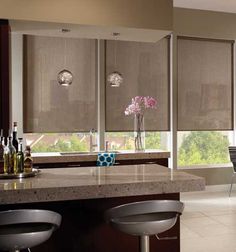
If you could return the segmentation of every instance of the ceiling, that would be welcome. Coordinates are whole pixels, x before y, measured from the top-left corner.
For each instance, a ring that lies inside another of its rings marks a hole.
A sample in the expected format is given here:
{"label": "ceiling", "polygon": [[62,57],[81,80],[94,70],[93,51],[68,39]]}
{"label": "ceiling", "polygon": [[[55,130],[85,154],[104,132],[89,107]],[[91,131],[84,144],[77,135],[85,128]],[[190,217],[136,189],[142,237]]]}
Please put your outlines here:
{"label": "ceiling", "polygon": [[174,4],[174,7],[188,8],[192,9],[209,10],[223,12],[236,13],[236,0],[173,0]]}
{"label": "ceiling", "polygon": [[[29,21],[12,20],[10,21],[11,29],[13,33],[23,34],[40,35],[47,36],[70,37],[94,38],[101,39],[113,39],[133,41],[151,42],[155,42],[159,40],[170,33],[172,31],[158,30],[136,29],[126,28],[122,27],[96,26],[65,24],[56,23],[38,22]],[[188,8],[193,9],[208,10],[233,13],[236,13],[236,0],[173,0],[174,7]],[[60,31],[64,28],[69,29],[70,32],[64,34]],[[114,31],[120,33],[120,36],[115,38],[113,35]]]}

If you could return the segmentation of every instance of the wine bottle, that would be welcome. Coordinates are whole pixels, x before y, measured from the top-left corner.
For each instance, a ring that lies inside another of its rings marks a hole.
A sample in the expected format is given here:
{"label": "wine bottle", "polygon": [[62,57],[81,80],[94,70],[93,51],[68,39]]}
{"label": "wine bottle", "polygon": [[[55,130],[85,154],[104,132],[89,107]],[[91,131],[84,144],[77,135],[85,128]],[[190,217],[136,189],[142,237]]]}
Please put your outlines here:
{"label": "wine bottle", "polygon": [[1,128],[0,141],[0,174],[3,173],[4,173],[4,159],[3,161],[4,153],[5,143],[3,135],[3,131]]}
{"label": "wine bottle", "polygon": [[13,138],[12,142],[14,147],[15,147],[17,153],[18,151],[18,147],[17,132],[17,122],[14,122],[13,125]]}
{"label": "wine bottle", "polygon": [[21,138],[17,139],[19,140],[19,149],[16,155],[16,159],[17,173],[23,173],[24,171],[24,159],[23,146],[23,142],[22,144],[23,139]]}
{"label": "wine bottle", "polygon": [[13,137],[9,136],[7,142],[7,146],[5,146],[4,151],[4,173],[11,174],[16,173],[17,169],[16,168],[16,150],[14,146],[12,144],[12,138]]}

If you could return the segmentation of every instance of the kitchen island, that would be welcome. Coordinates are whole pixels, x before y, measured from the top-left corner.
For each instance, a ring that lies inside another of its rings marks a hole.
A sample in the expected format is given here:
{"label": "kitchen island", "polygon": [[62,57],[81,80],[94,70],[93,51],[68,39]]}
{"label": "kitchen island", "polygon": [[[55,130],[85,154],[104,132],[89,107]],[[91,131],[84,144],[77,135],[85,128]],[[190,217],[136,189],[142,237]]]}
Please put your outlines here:
{"label": "kitchen island", "polygon": [[[179,171],[174,171],[162,166],[154,164],[150,165],[136,165],[105,167],[96,167],[55,169],[43,169],[40,175],[36,177],[19,180],[4,180],[0,181],[0,209],[31,208],[51,209],[62,214],[63,219],[61,227],[48,242],[32,249],[32,251],[81,251],[86,252],[94,251],[101,252],[110,251],[114,252],[123,251],[138,251],[138,241],[137,237],[133,237],[112,229],[103,220],[103,214],[106,209],[117,205],[135,201],[157,199],[173,199],[178,200],[180,192],[204,190],[205,184],[204,179]],[[170,252],[180,251],[179,228],[179,221],[170,231],[163,233],[163,236],[176,236],[178,239],[170,240],[163,240],[159,241],[155,238],[151,239],[151,248],[163,251]]]}

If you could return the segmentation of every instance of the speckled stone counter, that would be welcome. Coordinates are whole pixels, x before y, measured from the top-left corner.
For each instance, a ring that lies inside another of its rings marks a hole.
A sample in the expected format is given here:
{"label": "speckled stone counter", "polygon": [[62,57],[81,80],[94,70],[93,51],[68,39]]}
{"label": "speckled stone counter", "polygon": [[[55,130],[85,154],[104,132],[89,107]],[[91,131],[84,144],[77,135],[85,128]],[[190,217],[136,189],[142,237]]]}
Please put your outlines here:
{"label": "speckled stone counter", "polygon": [[[34,163],[38,164],[51,163],[56,163],[77,162],[87,162],[96,161],[97,157],[97,152],[91,153],[84,153],[79,153],[64,154],[56,153],[48,153],[42,154],[44,153],[33,154],[34,162]],[[126,160],[151,159],[165,159],[170,157],[170,152],[166,151],[158,150],[148,150],[141,152],[127,151],[117,152],[116,155],[116,159],[117,161]]]}
{"label": "speckled stone counter", "polygon": [[159,165],[153,164],[151,165],[136,165],[109,167],[66,168],[50,169],[43,169],[37,177],[31,178],[27,178],[20,180],[0,180],[0,204],[13,204],[39,202],[46,202],[71,200],[90,199],[133,196],[140,195],[150,195],[157,194],[176,193],[190,191],[204,190],[205,186],[205,179],[180,171],[172,170]]}

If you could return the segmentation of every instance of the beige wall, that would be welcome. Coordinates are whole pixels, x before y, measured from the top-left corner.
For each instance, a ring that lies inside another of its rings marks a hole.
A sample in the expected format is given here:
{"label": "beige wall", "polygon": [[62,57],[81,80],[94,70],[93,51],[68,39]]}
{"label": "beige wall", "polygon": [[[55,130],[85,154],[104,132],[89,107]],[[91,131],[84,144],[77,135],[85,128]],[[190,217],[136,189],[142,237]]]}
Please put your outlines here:
{"label": "beige wall", "polygon": [[[206,185],[215,185],[230,184],[233,171],[233,168],[231,167],[225,167],[223,168],[209,168],[191,169],[183,169],[182,171],[192,174],[197,176],[204,177],[206,181]],[[236,179],[234,182],[235,183]]]}
{"label": "beige wall", "polygon": [[40,21],[56,22],[80,24],[97,25],[120,26],[136,28],[155,29],[172,30],[172,22],[173,0],[95,0],[35,0],[31,1],[27,0],[1,0],[0,14],[0,18],[25,20]]}
{"label": "beige wall", "polygon": [[174,32],[178,35],[182,35],[203,37],[210,38],[232,39],[236,39],[236,14],[230,13],[217,12],[209,11],[197,10],[178,8],[174,8],[173,15],[173,28]]}

